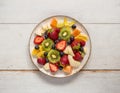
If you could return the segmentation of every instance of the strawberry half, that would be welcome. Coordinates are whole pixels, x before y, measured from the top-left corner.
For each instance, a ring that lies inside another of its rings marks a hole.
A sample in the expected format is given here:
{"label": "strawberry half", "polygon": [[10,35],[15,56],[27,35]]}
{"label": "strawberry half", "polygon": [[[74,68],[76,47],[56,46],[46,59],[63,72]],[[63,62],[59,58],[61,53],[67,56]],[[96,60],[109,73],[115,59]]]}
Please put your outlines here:
{"label": "strawberry half", "polygon": [[44,39],[42,36],[36,36],[34,39],[34,44],[41,44]]}
{"label": "strawberry half", "polygon": [[79,53],[81,52],[76,52],[74,57],[73,58],[78,61],[82,61],[83,58],[81,54]]}
{"label": "strawberry half", "polygon": [[59,50],[63,50],[62,51],[65,49],[66,46],[66,42],[67,41],[63,40],[61,41],[56,44],[56,48]]}
{"label": "strawberry half", "polygon": [[58,70],[58,66],[54,64],[50,63],[49,62],[50,71],[53,72],[57,72]]}

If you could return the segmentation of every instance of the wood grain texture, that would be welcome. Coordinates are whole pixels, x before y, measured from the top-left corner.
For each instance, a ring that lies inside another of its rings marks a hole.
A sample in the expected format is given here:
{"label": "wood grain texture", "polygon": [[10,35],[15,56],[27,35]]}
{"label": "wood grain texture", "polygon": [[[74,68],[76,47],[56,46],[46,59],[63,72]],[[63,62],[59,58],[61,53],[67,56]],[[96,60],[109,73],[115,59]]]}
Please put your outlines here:
{"label": "wood grain texture", "polygon": [[9,72],[0,72],[0,93],[38,93],[36,92],[43,93],[64,93],[81,93],[79,92],[86,93],[119,93],[120,89],[119,87],[120,83],[120,72],[113,72],[115,71],[107,72],[98,72],[98,73],[86,71],[82,71],[82,72],[75,75],[67,78],[63,78],[61,79],[49,77],[37,71],[31,72],[20,72],[22,71],[13,72],[7,71]]}
{"label": "wood grain texture", "polygon": [[[0,24],[0,30],[1,28],[0,35],[1,39],[0,40],[0,70],[35,70],[38,69],[34,66],[29,57],[28,50],[28,41],[33,28],[34,28],[36,24]],[[119,69],[120,71],[120,51],[119,53],[120,47],[120,33],[119,28],[120,30],[120,24],[84,24],[88,31],[91,37],[92,43],[92,54],[90,59],[84,69],[91,69],[95,70],[96,69],[111,69],[115,70]]]}
{"label": "wood grain texture", "polygon": [[1,0],[0,3],[0,23],[38,23],[40,19],[41,20],[49,16],[54,15],[60,15],[58,14],[67,15],[73,17],[79,20],[84,23],[120,23],[120,0],[74,0],[64,0],[64,2],[61,2],[61,0]]}

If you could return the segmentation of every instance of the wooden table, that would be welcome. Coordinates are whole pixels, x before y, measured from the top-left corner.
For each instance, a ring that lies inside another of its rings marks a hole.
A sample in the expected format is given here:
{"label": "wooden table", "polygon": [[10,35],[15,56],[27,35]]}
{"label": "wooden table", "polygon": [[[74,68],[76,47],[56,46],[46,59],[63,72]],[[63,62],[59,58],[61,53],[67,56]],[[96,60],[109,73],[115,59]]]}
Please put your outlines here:
{"label": "wooden table", "polygon": [[[61,0],[5,0],[0,0],[0,93],[74,93],[120,93],[120,0]],[[33,29],[36,25],[39,22],[43,19],[52,15],[60,15],[67,15],[73,17],[83,23],[86,28],[91,36],[92,44],[92,54],[90,59],[88,63],[81,72],[73,76],[66,78],[59,79],[50,77],[45,75],[38,71],[38,69],[34,66],[29,57],[28,50],[28,41],[31,33]]]}

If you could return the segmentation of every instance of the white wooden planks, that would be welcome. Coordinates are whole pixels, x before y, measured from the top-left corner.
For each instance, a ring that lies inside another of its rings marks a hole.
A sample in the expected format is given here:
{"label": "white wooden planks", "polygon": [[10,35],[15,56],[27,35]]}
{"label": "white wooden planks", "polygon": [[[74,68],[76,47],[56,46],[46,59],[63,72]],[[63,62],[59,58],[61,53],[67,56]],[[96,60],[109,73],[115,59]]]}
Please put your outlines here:
{"label": "white wooden planks", "polygon": [[[34,28],[36,24],[0,24],[0,30],[1,28],[0,35],[0,69],[3,70],[15,70],[13,69],[21,70],[19,69],[25,70],[25,69],[29,70],[33,69],[37,69],[32,63],[29,57],[28,50],[28,41],[33,28]],[[120,69],[120,51],[119,53],[120,47],[120,33],[119,28],[120,30],[120,24],[84,24],[88,31],[91,37],[92,45],[92,55],[89,61],[84,69]]]}
{"label": "white wooden planks", "polygon": [[60,79],[56,78],[52,78],[45,75],[37,71],[31,72],[27,71],[29,72],[22,71],[12,72],[8,71],[6,72],[2,71],[4,72],[0,72],[0,93],[37,93],[35,92],[44,93],[62,93],[63,91],[66,93],[102,93],[119,93],[120,89],[119,84],[120,86],[120,71],[116,72],[113,71],[109,72],[97,72],[82,71],[82,72],[75,75],[71,77],[67,78],[62,78]]}
{"label": "white wooden planks", "polygon": [[[74,93],[72,92],[79,93],[120,93],[120,70],[120,55],[120,25],[120,0],[63,0],[65,1],[57,0],[0,0],[0,93],[57,93]],[[29,57],[28,50],[28,43],[29,37],[32,31],[36,24],[45,18],[54,15],[67,15],[72,17],[83,23],[87,29],[91,37],[92,43],[92,55],[89,61],[83,70],[90,70],[88,71],[82,71],[74,75],[74,76],[62,79],[52,78],[43,74],[38,71],[30,71],[37,69],[32,63]]]}
{"label": "white wooden planks", "polygon": [[84,23],[120,23],[120,0],[74,0],[63,0],[65,1],[57,0],[1,0],[0,3],[0,23],[37,23],[41,20],[49,16],[54,15],[60,15],[58,14],[67,15],[73,17]]}

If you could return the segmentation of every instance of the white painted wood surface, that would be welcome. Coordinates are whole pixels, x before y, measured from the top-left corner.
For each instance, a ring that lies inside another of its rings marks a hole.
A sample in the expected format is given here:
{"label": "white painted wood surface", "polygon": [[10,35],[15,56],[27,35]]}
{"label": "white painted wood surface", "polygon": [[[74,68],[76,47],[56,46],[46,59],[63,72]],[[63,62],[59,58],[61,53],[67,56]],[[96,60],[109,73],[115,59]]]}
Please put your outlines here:
{"label": "white painted wood surface", "polygon": [[74,0],[63,0],[65,1],[57,0],[1,0],[0,3],[0,23],[37,23],[44,18],[49,16],[58,14],[62,14],[66,15],[71,16],[80,20],[81,22],[86,23],[120,23],[120,0]]}
{"label": "white painted wood surface", "polygon": [[19,72],[0,72],[0,85],[1,83],[0,89],[0,93],[39,93],[37,92],[42,93],[64,93],[62,92],[67,93],[119,93],[120,91],[120,82],[117,81],[120,81],[120,72],[96,72],[90,72],[88,71],[82,72],[71,77],[62,79],[54,78],[49,77],[38,72],[21,72],[17,71]]}
{"label": "white painted wood surface", "polygon": [[[31,93],[35,92],[46,93],[52,92],[51,93],[57,92],[58,93],[66,92],[64,93],[74,93],[72,92],[81,93],[120,93],[120,42],[120,0],[63,0],[65,1],[57,0],[0,0],[0,93]],[[67,15],[73,17],[84,24],[90,35],[92,42],[92,54],[90,59],[83,71],[71,77],[62,79],[52,78],[45,75],[36,71],[37,69],[32,63],[29,57],[28,52],[28,42],[31,32],[37,23],[49,16],[54,15]]]}

